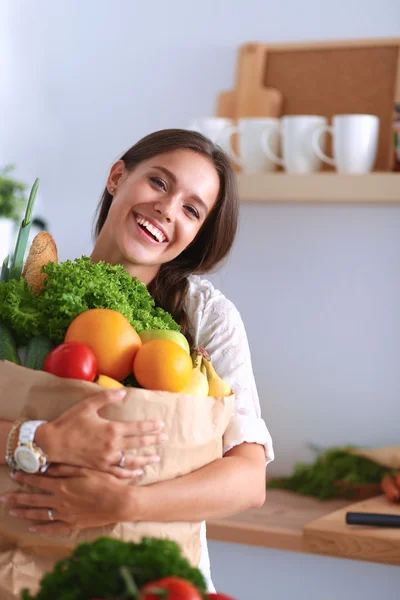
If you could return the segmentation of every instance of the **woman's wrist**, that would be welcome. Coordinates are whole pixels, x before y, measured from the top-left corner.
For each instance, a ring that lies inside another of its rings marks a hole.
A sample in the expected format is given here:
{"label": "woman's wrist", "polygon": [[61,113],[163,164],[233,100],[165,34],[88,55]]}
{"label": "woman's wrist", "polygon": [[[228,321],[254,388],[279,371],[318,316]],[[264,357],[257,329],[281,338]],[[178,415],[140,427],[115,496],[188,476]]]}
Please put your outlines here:
{"label": "woman's wrist", "polygon": [[118,522],[137,522],[145,520],[142,513],[141,507],[143,504],[141,500],[143,493],[144,487],[141,487],[133,485],[127,485],[127,494],[120,494],[120,508],[118,512]]}
{"label": "woman's wrist", "polygon": [[54,425],[51,421],[43,424],[38,427],[35,433],[35,443],[45,454],[49,463],[54,462],[61,462],[58,455],[57,450],[57,446],[54,442],[57,438],[54,431]]}

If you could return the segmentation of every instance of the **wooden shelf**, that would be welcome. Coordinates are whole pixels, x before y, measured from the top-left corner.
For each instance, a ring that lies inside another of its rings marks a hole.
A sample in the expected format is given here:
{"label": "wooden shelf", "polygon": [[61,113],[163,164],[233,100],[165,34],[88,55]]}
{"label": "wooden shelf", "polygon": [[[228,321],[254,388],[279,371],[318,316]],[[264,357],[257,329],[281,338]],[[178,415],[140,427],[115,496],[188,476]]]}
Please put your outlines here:
{"label": "wooden shelf", "polygon": [[294,175],[279,172],[275,173],[247,175],[243,174],[238,174],[239,192],[241,202],[268,202],[277,203],[281,202],[306,203],[374,203],[378,204],[393,203],[400,203],[400,173],[376,172],[364,175],[345,175],[329,172],[323,172],[314,174]]}
{"label": "wooden shelf", "polygon": [[281,490],[267,490],[267,501],[262,508],[249,510],[233,517],[207,522],[207,537],[212,540],[290,551],[337,557],[395,565],[400,565],[400,529],[393,529],[378,527],[349,526],[345,524],[345,515],[347,511],[400,514],[400,505],[390,504],[384,496],[380,496],[356,503],[344,500],[321,501]]}

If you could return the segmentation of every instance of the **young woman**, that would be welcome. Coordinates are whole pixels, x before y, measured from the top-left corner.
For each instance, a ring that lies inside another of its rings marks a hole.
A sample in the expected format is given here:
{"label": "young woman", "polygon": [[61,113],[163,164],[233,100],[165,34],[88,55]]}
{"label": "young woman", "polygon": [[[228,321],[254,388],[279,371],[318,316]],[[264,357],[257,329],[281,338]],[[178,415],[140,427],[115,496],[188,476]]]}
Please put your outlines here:
{"label": "young woman", "polygon": [[[220,149],[200,134],[184,130],[163,130],[147,136],[132,147],[112,166],[99,207],[92,260],[124,265],[129,273],[145,283],[158,304],[171,313],[191,342],[207,349],[219,375],[230,385],[236,396],[236,410],[224,436],[224,457],[186,476],[147,486],[129,486],[129,493],[121,478],[132,475],[139,478],[147,464],[159,458],[146,455],[145,446],[163,443],[169,433],[163,431],[161,423],[147,422],[112,423],[100,418],[97,412],[104,404],[118,400],[124,392],[119,390],[99,393],[65,413],[56,421],[39,425],[35,432],[35,443],[44,451],[51,466],[45,475],[16,472],[15,479],[42,489],[46,494],[13,493],[2,497],[16,517],[39,521],[34,530],[38,532],[51,532],[100,526],[119,521],[204,521],[227,516],[265,503],[265,466],[273,457],[271,438],[262,419],[245,330],[237,308],[201,276],[216,267],[229,253],[236,233],[238,216],[238,196],[235,176],[228,158]],[[200,566],[212,590],[204,525]],[[5,449],[12,423],[2,422],[0,426],[0,441]],[[134,448],[144,448],[140,454],[127,453]]]}

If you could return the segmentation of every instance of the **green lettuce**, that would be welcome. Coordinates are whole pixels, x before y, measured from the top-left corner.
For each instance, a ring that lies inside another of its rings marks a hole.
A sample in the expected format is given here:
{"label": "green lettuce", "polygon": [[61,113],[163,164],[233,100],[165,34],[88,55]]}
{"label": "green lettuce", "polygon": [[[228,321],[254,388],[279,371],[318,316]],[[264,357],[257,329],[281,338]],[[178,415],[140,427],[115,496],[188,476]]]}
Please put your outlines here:
{"label": "green lettuce", "polygon": [[47,274],[44,291],[37,294],[28,287],[25,279],[13,280],[0,283],[0,320],[9,325],[17,337],[20,344],[24,344],[36,335],[43,334],[56,343],[62,342],[68,327],[74,318],[81,313],[92,308],[105,308],[118,311],[123,314],[138,333],[147,329],[160,329],[181,330],[169,313],[158,307],[144,284],[129,274],[122,265],[111,265],[104,262],[93,263],[89,257],[84,256],[73,261],[69,260],[58,264],[50,262],[41,269]]}

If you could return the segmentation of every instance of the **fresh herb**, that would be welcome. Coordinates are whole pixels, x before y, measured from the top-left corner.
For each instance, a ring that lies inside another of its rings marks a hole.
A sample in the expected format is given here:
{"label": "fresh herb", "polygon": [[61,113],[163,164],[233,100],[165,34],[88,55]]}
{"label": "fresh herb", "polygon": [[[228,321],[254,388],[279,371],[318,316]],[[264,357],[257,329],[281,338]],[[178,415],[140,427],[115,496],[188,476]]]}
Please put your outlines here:
{"label": "fresh herb", "polygon": [[84,256],[74,261],[69,260],[58,264],[51,262],[41,268],[47,275],[44,290],[38,294],[29,289],[24,278],[0,282],[0,320],[9,324],[18,339],[19,344],[24,344],[36,335],[43,334],[55,343],[63,342],[68,327],[74,318],[81,313],[92,308],[106,308],[118,311],[124,315],[138,333],[146,329],[160,329],[181,330],[169,313],[158,307],[144,284],[129,274],[122,265],[111,265],[103,262],[93,263],[90,258]]}
{"label": "fresh herb", "polygon": [[128,597],[127,581],[131,577],[139,589],[147,583],[172,575],[189,581],[198,588],[202,594],[206,594],[206,584],[201,572],[196,568],[192,567],[182,554],[178,545],[174,541],[151,538],[143,538],[140,543],[128,542],[102,537],[91,543],[85,543],[78,546],[70,557],[59,561],[52,572],[45,575],[41,582],[39,592],[33,596],[26,589],[22,593],[22,600],[87,600],[91,598],[112,598],[116,600]]}
{"label": "fresh herb", "polygon": [[322,500],[334,498],[341,494],[339,483],[349,484],[347,493],[351,496],[353,484],[379,484],[387,469],[363,457],[353,455],[346,452],[348,448],[330,448],[319,455],[313,464],[297,463],[291,476],[271,479],[266,486],[270,488],[278,488],[290,490],[300,494],[314,496]]}

